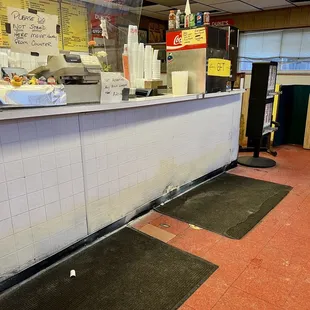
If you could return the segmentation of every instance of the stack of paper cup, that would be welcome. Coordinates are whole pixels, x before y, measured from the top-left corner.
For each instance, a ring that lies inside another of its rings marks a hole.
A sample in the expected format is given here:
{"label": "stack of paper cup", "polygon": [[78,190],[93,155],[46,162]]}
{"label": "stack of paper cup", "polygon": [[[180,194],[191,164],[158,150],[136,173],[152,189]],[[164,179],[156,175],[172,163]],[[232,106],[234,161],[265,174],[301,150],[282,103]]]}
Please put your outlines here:
{"label": "stack of paper cup", "polygon": [[144,82],[145,80],[141,78],[137,78],[136,81],[135,85],[136,83],[136,88],[144,88]]}
{"label": "stack of paper cup", "polygon": [[161,76],[161,60],[157,60],[153,62],[153,80],[160,80]]}
{"label": "stack of paper cup", "polygon": [[172,74],[172,91],[173,95],[186,95],[188,92],[188,71],[173,71]]}
{"label": "stack of paper cup", "polygon": [[137,59],[138,47],[138,30],[137,26],[131,25],[129,25],[128,30],[128,60],[129,64],[130,80],[131,87],[135,87],[135,82],[136,76],[138,69]]}
{"label": "stack of paper cup", "polygon": [[131,25],[129,25],[128,30],[128,45],[130,45],[134,43],[138,43],[138,30],[137,26]]}
{"label": "stack of paper cup", "polygon": [[152,67],[152,78],[158,80],[156,79],[160,79],[160,70],[158,66],[158,52],[160,51],[156,50],[153,50],[153,54]]}
{"label": "stack of paper cup", "polygon": [[137,78],[142,79],[144,75],[144,44],[142,43],[139,44],[138,53],[138,67]]}
{"label": "stack of paper cup", "polygon": [[153,62],[157,62],[155,61],[158,60],[158,56],[159,50],[153,50]]}
{"label": "stack of paper cup", "polygon": [[145,48],[145,54],[144,65],[145,79],[148,81],[152,80],[152,66],[153,60],[152,47],[149,45],[148,44]]}
{"label": "stack of paper cup", "polygon": [[133,43],[132,49],[133,53],[133,79],[136,80],[136,77],[137,79],[139,72],[138,74],[139,67],[138,69],[139,63],[139,59],[138,61],[139,53],[139,47],[138,43]]}

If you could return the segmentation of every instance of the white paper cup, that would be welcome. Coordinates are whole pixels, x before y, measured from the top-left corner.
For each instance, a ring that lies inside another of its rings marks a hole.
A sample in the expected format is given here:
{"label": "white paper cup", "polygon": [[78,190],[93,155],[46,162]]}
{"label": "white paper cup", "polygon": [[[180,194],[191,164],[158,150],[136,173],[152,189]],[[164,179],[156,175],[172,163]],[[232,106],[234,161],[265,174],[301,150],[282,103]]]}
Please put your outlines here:
{"label": "white paper cup", "polygon": [[172,74],[172,91],[173,95],[178,95],[178,96],[182,95],[186,95],[188,92],[188,71],[173,71]]}

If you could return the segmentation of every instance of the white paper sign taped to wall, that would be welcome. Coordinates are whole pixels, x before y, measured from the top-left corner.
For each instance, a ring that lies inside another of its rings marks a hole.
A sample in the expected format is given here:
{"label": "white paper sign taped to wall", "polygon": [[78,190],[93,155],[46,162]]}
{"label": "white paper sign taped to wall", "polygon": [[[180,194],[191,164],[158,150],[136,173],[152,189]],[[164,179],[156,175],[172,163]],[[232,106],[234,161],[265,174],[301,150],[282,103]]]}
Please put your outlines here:
{"label": "white paper sign taped to wall", "polygon": [[122,92],[124,88],[128,88],[129,86],[129,82],[120,74],[122,73],[112,72],[102,72],[101,75],[101,104],[117,102],[121,102],[122,100]]}
{"label": "white paper sign taped to wall", "polygon": [[57,16],[43,13],[31,9],[27,10],[16,8],[8,7],[7,11],[8,13],[8,22],[6,25],[6,32],[9,34],[11,47],[11,52],[16,52],[29,54],[36,56],[48,55],[53,56],[59,54],[58,43],[58,35],[59,29]]}
{"label": "white paper sign taped to wall", "polygon": [[108,39],[109,39],[107,27],[107,23],[106,19],[102,18],[101,17],[101,22],[100,26],[102,30],[102,37]]}

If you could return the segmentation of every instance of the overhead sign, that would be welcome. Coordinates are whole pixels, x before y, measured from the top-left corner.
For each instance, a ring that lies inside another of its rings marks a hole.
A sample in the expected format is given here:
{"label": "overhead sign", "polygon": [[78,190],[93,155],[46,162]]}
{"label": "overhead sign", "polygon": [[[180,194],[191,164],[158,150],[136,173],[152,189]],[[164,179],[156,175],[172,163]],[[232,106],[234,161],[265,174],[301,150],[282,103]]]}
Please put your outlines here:
{"label": "overhead sign", "polygon": [[6,25],[6,31],[9,35],[11,48],[11,52],[16,52],[29,54],[37,56],[41,56],[43,55],[49,56],[59,55],[58,42],[58,34],[59,30],[58,21],[58,16],[42,13],[35,10],[28,9],[30,10],[8,7],[7,11],[8,13],[8,22]]}
{"label": "overhead sign", "polygon": [[224,19],[212,20],[211,18],[211,26],[220,27],[229,26],[233,26],[235,23],[236,22],[232,19]]}

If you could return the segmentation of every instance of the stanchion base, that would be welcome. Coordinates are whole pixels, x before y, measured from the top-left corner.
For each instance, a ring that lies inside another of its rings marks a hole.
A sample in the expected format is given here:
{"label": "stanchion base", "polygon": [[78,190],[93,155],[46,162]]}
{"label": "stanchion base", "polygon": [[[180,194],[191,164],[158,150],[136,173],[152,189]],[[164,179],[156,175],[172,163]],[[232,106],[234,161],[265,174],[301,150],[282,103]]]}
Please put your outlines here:
{"label": "stanchion base", "polygon": [[262,157],[254,158],[256,157],[250,156],[243,156],[238,158],[238,163],[241,165],[249,167],[258,168],[270,168],[276,166],[276,162],[273,160],[268,158]]}

